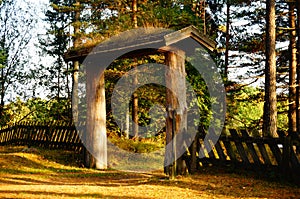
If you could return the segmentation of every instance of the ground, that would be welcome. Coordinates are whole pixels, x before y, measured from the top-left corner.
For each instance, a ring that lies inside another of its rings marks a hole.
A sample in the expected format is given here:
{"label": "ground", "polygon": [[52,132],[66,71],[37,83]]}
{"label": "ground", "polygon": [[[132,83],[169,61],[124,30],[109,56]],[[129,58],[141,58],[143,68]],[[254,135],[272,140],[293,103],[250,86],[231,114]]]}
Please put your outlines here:
{"label": "ground", "polygon": [[174,180],[170,181],[161,171],[142,173],[123,172],[112,170],[103,171],[80,168],[80,162],[76,161],[78,157],[74,152],[59,150],[48,150],[36,148],[24,151],[24,147],[0,147],[0,198],[82,198],[142,199],[159,198],[168,198],[177,199],[186,198],[190,199],[197,198],[300,198],[300,188],[293,184],[281,181],[271,178],[260,177],[253,172],[235,171],[217,167],[206,167],[202,169],[197,174],[189,176],[179,176]]}

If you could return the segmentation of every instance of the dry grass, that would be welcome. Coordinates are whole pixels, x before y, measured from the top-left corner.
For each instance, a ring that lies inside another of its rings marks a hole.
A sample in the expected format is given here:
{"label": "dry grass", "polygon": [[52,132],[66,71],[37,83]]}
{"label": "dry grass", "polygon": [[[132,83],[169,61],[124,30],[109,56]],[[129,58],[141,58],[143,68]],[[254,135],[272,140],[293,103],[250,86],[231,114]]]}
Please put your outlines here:
{"label": "dry grass", "polygon": [[160,171],[149,173],[128,173],[111,170],[105,171],[92,170],[78,167],[79,162],[76,162],[76,155],[71,152],[54,150],[56,151],[38,149],[32,152],[22,152],[23,147],[0,147],[0,198],[96,198],[146,199],[151,198],[248,198],[299,198],[300,192],[298,187],[282,183],[282,184],[254,178],[249,174],[228,173],[221,169],[213,168],[209,168],[203,169],[201,173],[192,176],[180,177],[173,181],[169,181],[164,174]]}

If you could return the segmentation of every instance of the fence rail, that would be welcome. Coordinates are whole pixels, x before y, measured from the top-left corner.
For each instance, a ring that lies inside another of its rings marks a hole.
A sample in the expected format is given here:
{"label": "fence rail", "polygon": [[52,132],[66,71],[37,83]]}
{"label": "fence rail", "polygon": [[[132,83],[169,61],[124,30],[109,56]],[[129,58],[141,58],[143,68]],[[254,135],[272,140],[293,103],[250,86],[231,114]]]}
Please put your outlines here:
{"label": "fence rail", "polygon": [[[75,127],[73,123],[58,122],[44,123],[27,122],[23,122],[11,127],[7,127],[0,130],[0,145],[9,145],[7,144],[21,145],[38,146],[51,148],[55,148],[72,149],[79,150],[83,147],[79,136]],[[84,127],[84,123],[80,126]]]}

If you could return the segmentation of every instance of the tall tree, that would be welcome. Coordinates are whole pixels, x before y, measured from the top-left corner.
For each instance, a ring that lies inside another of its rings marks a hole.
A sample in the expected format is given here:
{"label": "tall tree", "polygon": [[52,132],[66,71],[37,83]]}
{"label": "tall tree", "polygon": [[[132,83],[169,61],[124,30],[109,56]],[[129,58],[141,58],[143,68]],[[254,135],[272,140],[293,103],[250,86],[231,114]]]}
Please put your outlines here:
{"label": "tall tree", "polygon": [[288,115],[289,121],[289,134],[296,132],[297,132],[296,113],[296,77],[297,59],[296,38],[296,24],[295,7],[295,3],[293,2],[289,2],[289,20],[290,36],[289,53],[290,57],[289,62],[289,111]]}
{"label": "tall tree", "polygon": [[[136,92],[134,92],[132,98],[132,112],[133,126],[132,128],[134,137],[137,138],[138,138],[139,135],[138,134],[139,129],[138,126],[138,96]],[[132,0],[132,18],[133,26],[134,28],[138,28],[137,11],[137,0]],[[134,81],[134,84],[137,84],[138,82],[138,78],[136,74]],[[135,59],[135,62],[137,62],[137,59]]]}
{"label": "tall tree", "polygon": [[231,3],[230,0],[227,0],[226,5],[226,34],[225,32],[226,36],[226,42],[225,47],[226,45],[225,52],[225,57],[224,76],[226,81],[227,81],[228,75],[229,59],[229,52],[230,36],[230,7]]}
{"label": "tall tree", "polygon": [[[73,62],[73,77],[72,96],[72,114],[74,122],[78,122],[78,105],[79,101],[78,97],[78,78],[80,65],[78,60],[74,61]],[[80,20],[81,10],[80,8],[81,4],[79,0],[76,0],[75,4],[74,5],[74,10],[75,10],[73,22],[74,35],[73,36],[73,46],[75,49],[79,47],[80,43]]]}
{"label": "tall tree", "polygon": [[15,90],[19,91],[18,87],[24,82],[27,76],[25,68],[26,64],[30,58],[29,52],[26,52],[28,45],[31,40],[31,32],[36,18],[33,16],[34,8],[29,8],[29,2],[10,0],[4,0],[0,6],[0,27],[1,25],[0,34],[0,101],[0,117],[2,117],[5,101],[7,100],[7,96],[9,92],[16,94]]}
{"label": "tall tree", "polygon": [[300,38],[300,1],[298,0],[296,1],[297,19],[296,30],[296,34],[298,38],[296,45],[297,53],[297,65],[296,72],[297,76],[296,83],[297,87],[296,88],[296,120],[298,135],[299,137],[300,123],[300,88],[299,84],[300,86]]}
{"label": "tall tree", "polygon": [[275,0],[267,0],[266,5],[266,44],[266,51],[265,49],[266,54],[265,75],[265,97],[264,104],[263,129],[263,133],[267,136],[278,137],[277,130],[277,106],[276,83],[276,50],[275,46],[276,40],[276,36],[275,13]]}
{"label": "tall tree", "polygon": [[47,55],[52,57],[54,60],[52,64],[47,63],[39,65],[41,66],[35,70],[35,75],[39,77],[39,84],[49,89],[48,97],[60,99],[61,97],[65,97],[70,98],[69,79],[69,66],[65,62],[63,56],[70,43],[70,38],[66,28],[69,22],[69,16],[59,12],[58,8],[53,3],[51,7],[45,13],[45,20],[49,25],[46,31],[46,35],[40,35],[39,39],[41,51],[41,55],[43,56]]}

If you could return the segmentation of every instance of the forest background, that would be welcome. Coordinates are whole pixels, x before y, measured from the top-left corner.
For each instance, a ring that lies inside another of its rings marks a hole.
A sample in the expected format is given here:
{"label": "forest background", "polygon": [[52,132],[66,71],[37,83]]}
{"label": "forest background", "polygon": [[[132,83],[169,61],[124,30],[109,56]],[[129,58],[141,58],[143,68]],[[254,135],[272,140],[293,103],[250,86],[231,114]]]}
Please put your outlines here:
{"label": "forest background", "polygon": [[[277,130],[297,137],[300,128],[299,91],[300,75],[299,59],[296,54],[300,50],[299,31],[300,11],[297,3],[293,1],[273,0],[259,1],[221,0],[206,0],[201,1],[187,0],[164,0],[160,1],[140,0],[122,0],[110,1],[88,0],[53,0],[37,5],[29,0],[24,1],[16,0],[2,0],[0,6],[0,21],[1,25],[0,34],[0,126],[11,126],[22,121],[46,122],[51,121],[72,121],[72,93],[78,74],[79,63],[73,62],[65,63],[65,52],[91,47],[112,36],[127,30],[139,27],[156,27],[177,30],[192,25],[198,28],[201,32],[217,42],[217,51],[210,55],[215,61],[219,71],[223,78],[225,88],[227,93],[226,97],[227,107],[225,128],[244,128],[251,129],[251,134],[257,136],[277,136]],[[114,85],[123,74],[135,67],[132,59],[115,61],[105,73],[106,79],[107,113],[109,131],[123,134],[115,123],[110,110],[110,97]],[[211,113],[211,100],[203,79],[187,64],[187,77],[193,88],[198,95],[198,104],[201,115],[199,121],[202,126],[207,127]],[[137,90],[139,104],[138,121],[140,125],[147,125],[150,119],[148,111],[154,101],[164,103],[164,96],[149,94],[155,92],[160,92],[161,87],[152,86]],[[147,57],[139,60],[139,63],[160,62],[162,57]],[[38,52],[35,56],[32,48]]]}

